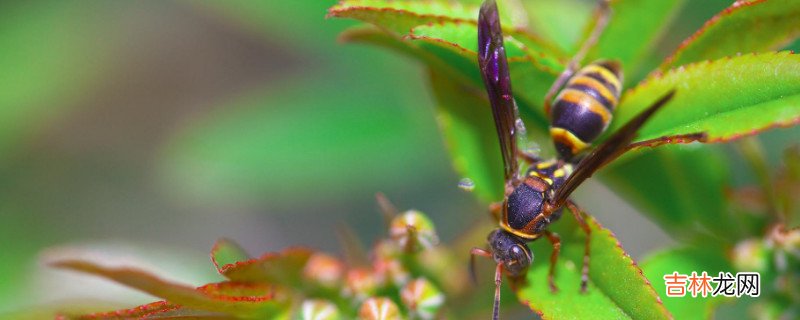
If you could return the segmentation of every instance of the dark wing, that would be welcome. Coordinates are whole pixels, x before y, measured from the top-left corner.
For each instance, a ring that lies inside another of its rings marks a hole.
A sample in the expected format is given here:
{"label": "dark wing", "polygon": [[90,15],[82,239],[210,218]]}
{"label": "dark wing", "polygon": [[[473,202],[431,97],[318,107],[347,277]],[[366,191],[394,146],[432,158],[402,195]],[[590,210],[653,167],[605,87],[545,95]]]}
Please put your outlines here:
{"label": "dark wing", "polygon": [[575,171],[570,175],[561,187],[557,190],[552,202],[555,208],[560,208],[575,189],[584,181],[590,177],[597,170],[609,162],[615,159],[629,149],[628,147],[636,136],[638,131],[647,120],[674,96],[675,90],[673,89],[614,133],[609,139],[595,149],[577,164]]}
{"label": "dark wing", "polygon": [[510,76],[504,46],[497,6],[494,0],[488,0],[483,3],[480,10],[478,24],[478,60],[481,73],[489,98],[498,135],[504,163],[505,180],[516,179],[518,171],[518,163],[516,159],[516,130],[515,125],[516,115],[510,81]]}

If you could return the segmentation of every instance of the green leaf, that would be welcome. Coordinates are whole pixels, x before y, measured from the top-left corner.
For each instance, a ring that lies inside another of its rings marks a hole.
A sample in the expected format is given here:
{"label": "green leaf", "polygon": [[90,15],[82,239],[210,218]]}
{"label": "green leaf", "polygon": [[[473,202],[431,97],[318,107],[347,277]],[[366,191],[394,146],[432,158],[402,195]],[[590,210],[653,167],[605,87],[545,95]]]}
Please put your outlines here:
{"label": "green leaf", "polygon": [[[498,201],[502,195],[502,173],[497,138],[489,106],[478,71],[475,51],[453,42],[434,37],[434,33],[441,37],[448,32],[454,36],[449,37],[467,46],[475,42],[476,27],[470,25],[463,29],[458,28],[449,30],[439,29],[435,26],[414,29],[415,34],[404,40],[374,29],[352,29],[343,35],[344,40],[374,44],[392,49],[415,58],[427,65],[435,75],[431,76],[431,84],[437,103],[438,121],[456,169],[461,175],[476,182],[475,193],[485,202]],[[509,42],[510,68],[520,112],[530,129],[529,134],[534,141],[545,141],[548,123],[541,108],[541,99],[555,78],[554,71],[545,71],[527,55],[522,47]]]}
{"label": "green leaf", "polygon": [[693,145],[672,145],[660,147],[656,150],[635,151],[616,161],[600,172],[600,176],[616,193],[633,204],[672,236],[679,239],[701,238],[726,239],[735,239],[741,232],[733,222],[727,210],[724,188],[729,184],[730,171],[727,159],[716,147]]}
{"label": "green leaf", "polygon": [[741,53],[758,52],[764,52],[779,49],[796,39],[800,34],[800,2],[792,0],[756,0],[752,1],[738,1],[707,22],[705,26],[683,42],[676,52],[661,66],[662,71],[672,67],[700,61],[717,59]]}
{"label": "green leaf", "polygon": [[78,316],[70,316],[71,312],[65,312],[61,316],[71,319],[95,319],[95,320],[128,318],[133,319],[133,318],[140,319],[165,318],[169,319],[170,316],[175,316],[179,314],[185,316],[203,316],[196,311],[191,311],[178,305],[164,301],[159,301],[150,303],[132,308],[98,313],[86,314]]}
{"label": "green leaf", "polygon": [[667,297],[664,275],[676,273],[687,275],[694,271],[700,274],[705,270],[709,276],[718,276],[718,272],[734,272],[732,267],[723,255],[724,249],[707,243],[700,247],[694,247],[674,248],[653,254],[641,261],[642,269],[669,311],[674,315],[675,319],[711,319],[715,306],[724,301],[722,297],[693,297],[689,294],[685,297]]}
{"label": "green leaf", "polygon": [[761,54],[751,54],[684,66],[650,78],[624,95],[608,131],[613,132],[656,100],[656,98],[671,89],[677,89],[676,97],[640,130],[638,140],[705,132],[708,142],[723,142],[776,127],[793,125],[800,122],[800,56],[784,52]]}
{"label": "green leaf", "polygon": [[[450,1],[420,1],[398,0],[389,1],[383,0],[344,0],[329,9],[328,17],[352,18],[376,25],[381,28],[402,34],[406,34],[411,28],[430,23],[461,22],[476,23],[480,1],[466,1],[466,3],[457,3]],[[500,14],[501,22],[509,26],[517,26],[524,25],[528,17],[522,10],[502,10]],[[514,1],[506,1],[500,0],[500,6],[519,8],[513,5]]]}
{"label": "green leaf", "polygon": [[[543,71],[555,74],[564,69],[566,58],[562,52],[540,38],[533,35],[515,30],[504,30],[504,36],[506,43],[506,54],[508,59],[514,61],[528,61],[534,64]],[[412,28],[408,36],[410,39],[419,40],[458,50],[466,57],[470,59],[477,54],[477,32],[476,25],[470,23],[456,22],[447,22],[443,23],[423,25]]]}
{"label": "green leaf", "polygon": [[277,253],[269,253],[265,254],[259,258],[237,262],[233,264],[224,266],[221,270],[220,273],[230,280],[240,282],[278,284],[293,287],[301,287],[302,278],[302,270],[312,253],[312,251],[304,248],[290,248]]}
{"label": "green leaf", "polygon": [[657,41],[665,32],[671,21],[683,5],[684,0],[671,1],[655,0],[641,0],[637,1],[612,1],[611,6],[612,11],[608,25],[598,40],[597,44],[587,53],[587,62],[596,59],[616,59],[622,63],[627,84],[634,83],[639,79],[634,79],[632,75],[637,75],[645,57],[651,54]]}
{"label": "green leaf", "polygon": [[[677,89],[676,98],[641,129],[638,140],[705,132],[708,142],[723,142],[771,128],[796,124],[800,119],[800,57],[785,52],[733,57],[710,62],[688,65],[648,79],[637,87],[626,92],[608,132],[613,132],[650,104],[661,94],[672,88]],[[629,162],[619,159],[603,175],[625,197],[630,198],[666,230],[682,238],[703,235],[731,240],[748,231],[733,225],[727,212],[722,188],[727,184],[729,175],[723,160],[715,151],[701,150],[687,147],[644,154]]]}
{"label": "green leaf", "polygon": [[232,282],[227,282],[207,285],[199,288],[194,288],[164,280],[156,276],[137,269],[122,267],[107,267],[81,260],[63,260],[52,263],[53,266],[87,273],[103,277],[145,292],[181,306],[200,310],[220,312],[245,318],[260,318],[272,316],[282,313],[286,308],[285,302],[276,300],[275,297],[274,286],[265,284],[247,284]]}
{"label": "green leaf", "polygon": [[435,1],[396,1],[374,0],[345,0],[330,8],[328,12],[329,17],[351,18],[363,21],[402,34],[406,33],[413,27],[429,23],[451,21],[470,21],[475,22],[477,18],[478,6],[474,5],[457,5],[451,2]]}
{"label": "green leaf", "polygon": [[[440,19],[423,23],[408,23],[413,26],[396,31],[403,39],[398,38],[393,34],[380,35],[380,31],[360,29],[344,33],[342,38],[347,41],[357,41],[384,46],[409,54],[446,75],[456,78],[456,81],[467,81],[482,89],[482,83],[478,71],[476,56],[477,42],[477,31],[476,27],[477,3],[470,11],[470,19]],[[515,85],[518,102],[525,107],[522,111],[534,116],[536,123],[543,124],[542,129],[548,127],[541,106],[542,98],[552,82],[563,69],[568,57],[554,44],[536,35],[520,29],[508,28],[509,24],[505,24],[504,32],[512,79]],[[375,17],[343,15],[340,11],[356,10],[360,12],[373,7],[346,6],[346,10],[340,5],[331,9],[330,16],[343,17],[353,17],[369,23]],[[407,12],[396,12],[395,9],[407,3],[402,1],[373,1],[392,6],[392,10],[380,9],[381,14],[392,14],[394,19],[404,19],[414,15]],[[392,29],[390,25],[380,22],[377,27]],[[428,11],[410,11],[416,14],[424,14]],[[460,17],[444,11],[448,17]],[[422,2],[427,6],[434,2]]]}
{"label": "green leaf", "polygon": [[[556,77],[557,71],[563,69],[558,59],[545,54],[537,53],[531,49],[534,45],[524,43],[533,42],[532,38],[518,37],[511,36],[506,46],[509,63],[510,74],[515,94],[515,98],[520,107],[520,111],[528,124],[533,124],[533,128],[544,132],[547,127],[547,121],[542,108],[542,98]],[[457,73],[460,77],[452,80],[463,79],[479,91],[483,93],[483,84],[477,67],[476,38],[477,30],[473,25],[468,28],[450,32],[457,32],[463,36],[461,38],[453,37],[445,39],[424,36],[424,32],[438,31],[427,27],[415,28],[409,38],[413,40],[412,44],[423,50],[420,54],[432,56],[433,62],[428,62],[430,66],[449,70],[448,74]],[[462,45],[473,46],[468,48]]]}
{"label": "green leaf", "polygon": [[[537,39],[514,31],[506,33],[506,48],[511,78],[517,103],[520,108],[521,115],[528,125],[539,133],[545,133],[549,124],[541,106],[543,97],[562,68],[564,59],[547,44],[540,43]],[[477,31],[474,25],[444,25],[414,27],[408,38],[415,40],[411,43],[423,50],[422,55],[429,53],[436,58],[428,65],[440,69],[445,69],[449,74],[458,73],[480,92],[484,91],[477,64]],[[449,66],[457,71],[450,71],[441,65]]]}
{"label": "green leaf", "polygon": [[[500,11],[498,12],[503,25],[512,29],[520,30],[528,28],[530,21],[529,13],[525,5],[526,1],[512,0],[497,0],[497,5]],[[477,17],[477,9],[485,0],[460,0],[459,2],[463,5],[468,5],[475,8],[473,19]]]}
{"label": "green leaf", "polygon": [[[584,23],[575,23],[578,22],[588,22],[596,3],[592,2],[576,0],[538,0],[536,1],[521,1],[523,6],[528,9],[529,21],[530,29],[535,31],[543,37],[554,43],[565,52],[576,52],[580,43],[580,39],[584,38]],[[569,15],[565,15],[564,12],[569,12]]]}
{"label": "green leaf", "polygon": [[565,208],[564,216],[550,228],[559,234],[562,240],[561,252],[556,269],[556,284],[560,290],[556,293],[551,292],[547,283],[547,276],[549,268],[550,244],[546,239],[541,239],[530,246],[539,261],[535,262],[527,274],[527,285],[518,290],[517,294],[519,299],[545,318],[560,319],[581,319],[585,318],[608,319],[669,319],[670,315],[662,304],[656,293],[633,260],[627,255],[616,238],[609,230],[604,228],[589,215],[586,220],[592,230],[591,241],[590,280],[587,293],[583,295],[579,292],[585,235],[569,212]]}
{"label": "green leaf", "polygon": [[[217,312],[212,312],[199,310],[183,307],[174,307],[176,308],[150,312],[138,316],[132,316],[129,318],[144,319],[172,320],[195,319],[201,320],[204,319],[214,320],[229,319],[231,316],[224,316]],[[116,320],[121,318],[118,316],[114,316],[115,312],[109,313],[108,318],[99,318],[89,314],[88,319],[94,320],[103,319]],[[274,318],[278,319],[281,317],[273,316]]]}
{"label": "green leaf", "polygon": [[[402,51],[426,63],[442,63],[461,72],[477,84],[482,85],[477,69],[476,55],[477,43],[477,31],[475,21],[446,21],[417,26],[400,33],[404,41],[391,34],[381,34],[381,30],[359,28],[346,31],[341,38],[346,41],[361,42],[379,45]],[[536,76],[543,72],[550,74],[537,81],[549,84],[564,68],[567,58],[564,53],[552,44],[533,34],[514,29],[504,29],[506,40],[507,55],[510,60],[520,65],[533,64],[537,69]],[[532,100],[539,102],[542,97],[537,97]],[[475,65],[473,68],[463,69],[463,67]],[[431,61],[435,57],[440,59]]]}
{"label": "green leaf", "polygon": [[[482,87],[475,64],[473,26],[465,23],[440,23],[414,28],[407,40],[376,35],[380,31],[372,31],[370,42],[395,49],[419,59],[442,76],[432,81],[440,112],[439,120],[457,172],[476,181],[476,194],[486,202],[500,200],[502,183],[497,173],[499,160],[487,155],[497,154],[496,142],[489,137],[495,137],[494,126],[488,121],[489,111],[480,91]],[[679,147],[668,151],[656,150],[654,154],[628,156],[630,168],[613,164],[604,177],[622,191],[623,197],[630,198],[667,230],[681,238],[701,236],[728,239],[733,238],[742,231],[727,224],[722,186],[727,183],[726,164],[716,152]],[[716,98],[721,90],[735,102],[749,101],[756,97],[765,98],[764,94],[752,95],[753,91],[763,90],[756,84],[769,83],[776,96],[791,92],[794,88],[786,89],[787,83],[779,79],[797,73],[783,67],[787,54],[778,54],[773,56],[741,57],[708,65],[690,66],[652,79],[634,90],[627,92],[608,133],[612,132],[666,91],[663,81],[678,87],[678,96],[662,113],[672,112],[675,116],[658,116],[642,130],[641,139],[656,138],[668,133],[672,135],[694,133],[686,123],[680,123],[670,131],[657,130],[658,121],[675,121],[690,116],[706,117],[705,110],[696,106],[713,103],[712,107],[720,109]],[[534,141],[550,141],[544,130],[549,124],[540,107],[540,100],[556,76],[552,69],[542,68],[547,64],[539,60],[524,61],[530,56],[514,41],[507,41],[512,79],[516,100]],[[760,122],[736,122],[732,128],[729,120],[716,121],[716,116],[710,114],[692,128],[712,128],[711,137],[726,140],[731,136],[718,136],[740,131],[749,132],[796,121],[769,119],[770,114],[761,114]],[[786,104],[772,110],[774,114],[786,115],[785,111],[794,112],[789,99]],[[682,100],[685,107],[677,112],[672,111]],[[754,101],[751,111],[763,106],[759,101]],[[673,186],[668,193],[655,186]],[[713,83],[708,81],[710,71],[716,72]],[[783,71],[776,76],[769,74],[780,67]],[[723,113],[727,115],[747,112],[740,110]],[[466,84],[442,84],[448,81],[458,81]],[[731,91],[748,97],[738,99]],[[740,106],[731,103],[730,108],[738,110]],[[763,69],[764,64],[774,64],[771,68]],[[749,82],[751,70],[756,76]]]}
{"label": "green leaf", "polygon": [[215,266],[218,272],[223,273],[223,270],[229,266],[239,262],[250,260],[251,258],[239,245],[231,240],[223,238],[218,240],[212,248],[211,255],[212,262]]}
{"label": "green leaf", "polygon": [[500,150],[488,101],[484,94],[474,87],[466,87],[441,76],[434,72],[430,72],[430,81],[436,101],[437,119],[456,171],[465,177],[472,179],[475,184],[474,191],[479,198],[487,203],[502,199],[504,186]]}
{"label": "green leaf", "polygon": [[788,229],[800,228],[800,145],[796,144],[784,150],[783,160],[784,168],[781,172],[776,188],[779,190],[778,194],[778,198],[781,203],[782,209],[785,213],[785,224]]}

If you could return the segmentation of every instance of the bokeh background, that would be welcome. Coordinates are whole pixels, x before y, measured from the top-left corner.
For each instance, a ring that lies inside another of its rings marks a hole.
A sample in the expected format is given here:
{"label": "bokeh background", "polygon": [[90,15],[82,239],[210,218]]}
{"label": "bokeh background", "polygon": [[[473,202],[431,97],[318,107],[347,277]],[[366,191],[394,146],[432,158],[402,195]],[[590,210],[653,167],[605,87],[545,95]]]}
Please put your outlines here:
{"label": "bokeh background", "polygon": [[[42,261],[51,255],[89,254],[113,261],[141,266],[177,280],[198,285],[219,279],[208,259],[208,249],[219,236],[233,238],[254,254],[299,244],[335,253],[341,251],[336,230],[349,225],[366,244],[383,233],[383,222],[374,200],[375,192],[384,192],[400,209],[417,208],[430,215],[446,242],[476,223],[490,223],[486,208],[456,186],[461,178],[452,171],[434,116],[431,99],[420,66],[405,58],[377,48],[337,43],[337,34],[356,22],[323,18],[334,0],[266,1],[0,1],[0,313],[75,301],[98,300],[125,305],[147,302],[152,298],[99,279],[50,269]],[[576,198],[618,236],[635,258],[673,240],[598,183],[589,182],[577,192]],[[688,1],[662,46],[670,49],[731,1]],[[569,0],[576,37],[594,2]],[[542,14],[563,14],[553,0],[538,0]]]}

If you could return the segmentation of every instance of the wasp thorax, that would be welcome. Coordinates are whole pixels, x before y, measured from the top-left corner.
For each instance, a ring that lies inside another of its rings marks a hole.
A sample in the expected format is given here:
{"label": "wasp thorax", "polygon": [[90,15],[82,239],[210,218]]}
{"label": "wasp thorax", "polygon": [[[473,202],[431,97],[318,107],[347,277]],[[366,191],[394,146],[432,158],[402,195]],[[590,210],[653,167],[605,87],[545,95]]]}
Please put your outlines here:
{"label": "wasp thorax", "polygon": [[506,205],[506,215],[505,220],[512,229],[518,230],[522,229],[538,215],[541,213],[544,199],[544,192],[547,187],[542,181],[534,178],[528,178],[525,182],[516,187],[512,193],[508,197]]}
{"label": "wasp thorax", "polygon": [[532,262],[533,258],[533,254],[522,239],[501,229],[497,229],[489,235],[487,240],[492,250],[493,258],[497,263],[501,263],[505,266],[503,268],[512,276],[517,276],[524,273]]}

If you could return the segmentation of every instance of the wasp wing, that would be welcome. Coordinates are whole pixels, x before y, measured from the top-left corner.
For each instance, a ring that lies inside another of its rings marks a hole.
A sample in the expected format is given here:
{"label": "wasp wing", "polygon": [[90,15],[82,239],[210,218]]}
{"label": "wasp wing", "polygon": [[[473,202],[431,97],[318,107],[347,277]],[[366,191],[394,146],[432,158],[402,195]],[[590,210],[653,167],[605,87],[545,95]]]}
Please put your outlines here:
{"label": "wasp wing", "polygon": [[509,71],[505,51],[499,16],[495,0],[488,0],[483,3],[480,9],[478,23],[478,60],[481,74],[491,105],[504,163],[505,182],[516,179],[518,171],[518,163],[516,157],[516,112],[511,87]]}
{"label": "wasp wing", "polygon": [[675,93],[674,89],[662,97],[652,105],[640,113],[617,131],[607,140],[595,149],[578,163],[574,171],[557,191],[551,203],[554,204],[554,208],[559,208],[564,205],[570,195],[582,182],[591,177],[593,173],[628,150],[631,143],[636,136],[638,131],[649,118],[669,101],[671,100]]}

